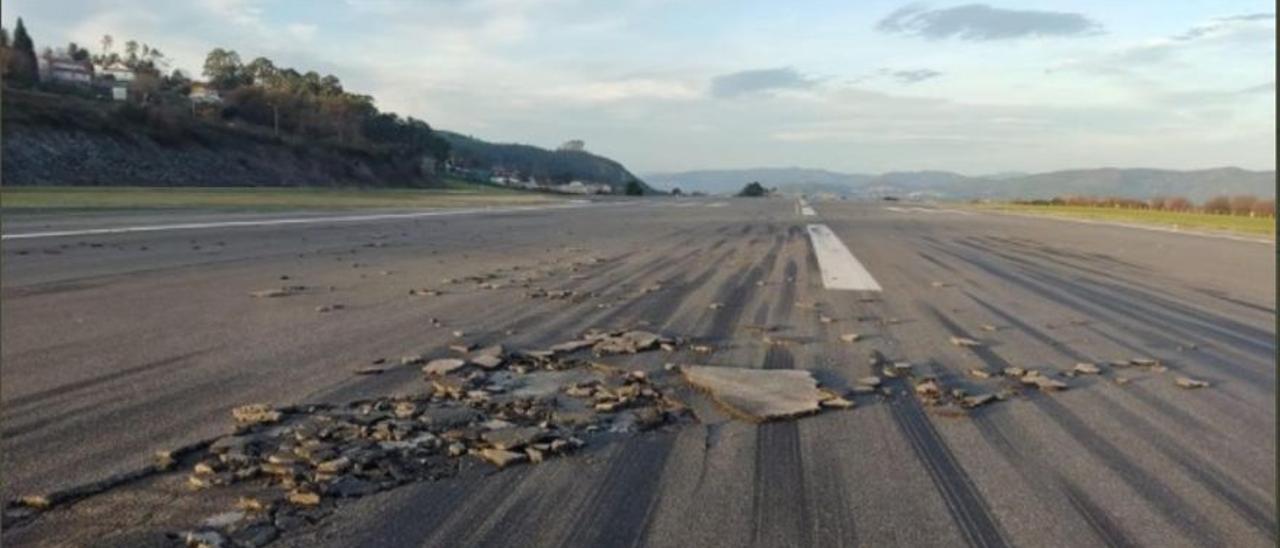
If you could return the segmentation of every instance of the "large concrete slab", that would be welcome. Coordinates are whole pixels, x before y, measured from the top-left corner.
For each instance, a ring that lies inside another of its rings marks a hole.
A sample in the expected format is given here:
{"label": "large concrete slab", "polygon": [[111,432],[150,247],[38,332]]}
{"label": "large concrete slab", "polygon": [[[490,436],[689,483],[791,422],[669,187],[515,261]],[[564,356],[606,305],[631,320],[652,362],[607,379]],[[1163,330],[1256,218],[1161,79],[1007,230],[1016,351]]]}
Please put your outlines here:
{"label": "large concrete slab", "polygon": [[681,367],[682,374],[689,383],[706,392],[718,403],[735,416],[748,421],[757,422],[794,418],[818,412],[825,394],[817,388],[817,382],[810,372],[802,370],[761,369],[691,365]]}

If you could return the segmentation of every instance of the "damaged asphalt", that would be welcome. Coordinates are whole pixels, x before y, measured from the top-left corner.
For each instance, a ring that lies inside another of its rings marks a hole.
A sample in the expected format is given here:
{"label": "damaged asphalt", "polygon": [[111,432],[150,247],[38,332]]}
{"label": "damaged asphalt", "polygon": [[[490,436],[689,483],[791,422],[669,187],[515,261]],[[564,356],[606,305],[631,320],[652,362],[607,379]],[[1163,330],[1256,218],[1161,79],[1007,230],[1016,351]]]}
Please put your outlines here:
{"label": "damaged asphalt", "polygon": [[[647,203],[630,210],[541,212],[286,230],[137,235],[5,243],[4,373],[5,545],[334,545],[803,545],[1274,544],[1274,268],[1268,247],[1098,226],[1063,233],[1057,224],[1021,218],[887,215],[873,205],[815,203],[818,212],[884,286],[883,294],[824,291],[802,226],[786,202],[764,200],[711,209]],[[1224,260],[1167,262],[1210,253]]]}

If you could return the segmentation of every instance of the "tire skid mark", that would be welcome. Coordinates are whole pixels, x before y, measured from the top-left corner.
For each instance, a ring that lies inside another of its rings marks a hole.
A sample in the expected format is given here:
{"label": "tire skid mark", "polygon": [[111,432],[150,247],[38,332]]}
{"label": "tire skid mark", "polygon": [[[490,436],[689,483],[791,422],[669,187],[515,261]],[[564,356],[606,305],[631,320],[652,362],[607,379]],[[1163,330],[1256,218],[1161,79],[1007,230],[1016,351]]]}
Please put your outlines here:
{"label": "tire skid mark", "polygon": [[[917,459],[929,475],[952,520],[969,546],[980,547],[1005,547],[1009,545],[1001,528],[988,503],[977,489],[974,483],[925,414],[918,401],[909,395],[913,390],[901,379],[886,379],[885,385],[901,395],[886,401],[891,418],[908,443]],[[900,342],[886,329],[881,329],[875,336],[887,349],[896,350],[901,348]],[[865,304],[866,313],[882,316],[886,313],[884,299],[879,299]],[[811,250],[808,255],[811,268],[817,265]],[[860,307],[855,304],[855,314]],[[873,370],[868,373],[879,375]]]}
{"label": "tire skid mark", "polygon": [[[1124,531],[1122,527],[1096,505],[1088,496],[1055,470],[1042,468],[1005,436],[1005,431],[1018,430],[1015,425],[1006,421],[996,421],[999,416],[995,411],[973,415],[971,419],[985,441],[999,452],[1026,482],[1042,493],[1056,493],[1064,497],[1105,545],[1112,548],[1124,548],[1137,546]],[[1026,435],[1015,435],[1019,439],[1026,439]]]}
{"label": "tire skid mark", "polygon": [[[913,451],[938,489],[953,519],[958,526],[968,545],[976,547],[1003,547],[1008,545],[991,509],[924,413],[918,402],[910,396],[895,397],[888,402],[892,418],[909,441]],[[898,392],[908,392],[912,389],[900,379],[888,384]]]}
{"label": "tire skid mark", "polygon": [[[1191,308],[1152,292],[1125,287],[1103,280],[1088,280],[1086,284],[1064,278],[1026,260],[992,248],[967,242],[961,244],[1024,266],[1026,275],[1050,285],[1063,287],[1064,291],[1101,306],[1115,309],[1116,313],[1150,324],[1153,318],[1163,325],[1169,327],[1177,326],[1185,335],[1210,333],[1212,337],[1227,341],[1236,346],[1250,348],[1258,354],[1273,358],[1275,350],[1274,334],[1243,324],[1222,316]],[[1102,291],[1113,293],[1122,298],[1113,298]],[[1110,304],[1124,301],[1124,308]]]}
{"label": "tire skid mark", "polygon": [[761,280],[765,273],[772,270],[777,260],[779,252],[778,245],[773,245],[758,264],[745,273],[737,273],[730,277],[716,292],[715,301],[721,304],[712,316],[711,325],[708,331],[708,336],[716,340],[723,340],[732,336],[735,324],[741,316],[747,299],[747,293],[756,287],[756,282]]}
{"label": "tire skid mark", "polygon": [[[753,512],[752,543],[756,546],[812,546],[813,521],[809,508],[798,425],[795,421],[765,422],[757,426],[757,430],[752,503]],[[790,351],[780,346],[770,345],[767,349],[762,369],[794,369],[794,361]]]}
{"label": "tire skid mark", "polygon": [[[1107,468],[1111,469],[1120,479],[1171,523],[1199,545],[1221,545],[1221,535],[1212,522],[1198,512],[1167,485],[1128,459],[1123,451],[1092,430],[1084,421],[1052,398],[1035,393],[1029,393],[1027,400],[1033,403],[1047,417],[1056,423]],[[1000,371],[1012,365],[987,347],[980,346],[966,348],[993,370]],[[951,334],[957,336],[968,336],[964,329],[930,305],[921,305]]]}
{"label": "tire skid mark", "polygon": [[54,399],[67,396],[92,388],[157,369],[172,366],[188,359],[211,352],[214,348],[207,348],[164,358],[139,365],[125,368],[92,378],[71,382],[33,393],[5,400],[4,407],[7,422],[12,420],[12,414],[30,405],[37,405],[42,403],[47,399]]}
{"label": "tire skid mark", "polygon": [[583,506],[584,512],[579,513],[561,545],[567,547],[590,546],[637,546],[644,545],[653,512],[659,499],[660,477],[673,448],[676,436],[668,433],[656,433],[630,438],[610,457],[608,468],[602,480],[597,483]]}
{"label": "tire skid mark", "polygon": [[[1078,361],[1089,362],[1097,360],[1075,350],[1065,343],[1059,341],[1008,313],[974,296],[966,291],[965,294],[973,301],[1005,322],[1024,332],[1029,336],[1070,359]],[[1224,439],[1223,434],[1216,429],[1212,429],[1204,422],[1179,408],[1170,405],[1167,401],[1154,397],[1139,385],[1134,385],[1126,392],[1137,398],[1140,402],[1161,415],[1175,418],[1181,424],[1191,426],[1204,435]],[[1141,353],[1139,349],[1129,344],[1114,338],[1104,332],[1099,331],[1100,335],[1123,347],[1135,352]]]}
{"label": "tire skid mark", "polygon": [[[1064,295],[1061,288],[1071,283],[1064,280],[1045,282],[1037,280],[1028,274],[1014,275],[977,257],[970,257],[944,248],[939,251],[953,256],[1007,283],[1024,289],[1037,296],[1091,317],[1100,318],[1142,339],[1151,346],[1174,347],[1180,342],[1142,326],[1152,324],[1150,320],[1128,310],[1119,304],[1096,303],[1076,295]],[[1216,366],[1225,374],[1252,385],[1269,385],[1273,382],[1265,378],[1265,373],[1228,360],[1212,360],[1211,365]],[[1196,337],[1182,336],[1182,340],[1195,341]]]}
{"label": "tire skid mark", "polygon": [[1277,522],[1275,518],[1275,508],[1256,498],[1247,496],[1251,491],[1248,487],[1235,481],[1213,464],[1200,458],[1190,451],[1178,446],[1150,422],[1103,397],[1099,403],[1107,409],[1107,414],[1117,419],[1181,467],[1189,476],[1223,501],[1243,520],[1269,537],[1274,543],[1277,539]]}

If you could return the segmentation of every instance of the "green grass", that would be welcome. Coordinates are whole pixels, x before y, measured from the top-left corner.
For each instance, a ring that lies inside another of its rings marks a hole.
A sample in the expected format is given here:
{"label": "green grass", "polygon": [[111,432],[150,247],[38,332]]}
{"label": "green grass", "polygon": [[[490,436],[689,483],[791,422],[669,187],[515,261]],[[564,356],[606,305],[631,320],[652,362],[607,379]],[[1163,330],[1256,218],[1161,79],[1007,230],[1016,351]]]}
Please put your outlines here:
{"label": "green grass", "polygon": [[1175,227],[1179,229],[1194,230],[1222,231],[1261,236],[1274,237],[1276,229],[1276,218],[1269,218],[1187,212],[1178,212],[1100,207],[1008,204],[988,204],[977,206],[982,209],[1018,213],[1039,214],[1072,218]]}
{"label": "green grass", "polygon": [[7,213],[77,210],[179,209],[186,208],[252,210],[297,209],[412,208],[464,207],[490,205],[515,205],[553,202],[555,198],[541,194],[453,180],[448,180],[442,188],[424,189],[311,188],[123,187],[16,187],[0,188],[0,208]]}

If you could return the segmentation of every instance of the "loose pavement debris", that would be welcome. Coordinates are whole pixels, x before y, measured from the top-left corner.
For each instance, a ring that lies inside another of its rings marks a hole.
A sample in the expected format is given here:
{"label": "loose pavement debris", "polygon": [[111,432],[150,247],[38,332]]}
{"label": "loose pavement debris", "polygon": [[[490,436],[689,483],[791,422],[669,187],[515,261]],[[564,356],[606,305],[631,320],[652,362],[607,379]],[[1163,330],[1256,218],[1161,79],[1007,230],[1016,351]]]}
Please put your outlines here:
{"label": "loose pavement debris", "polygon": [[[590,362],[555,353],[509,352],[495,344],[474,352],[468,359],[440,358],[425,363],[426,391],[421,394],[377,398],[344,405],[323,404],[275,408],[261,403],[233,408],[236,430],[184,459],[191,471],[186,480],[192,489],[230,488],[243,484],[274,489],[277,495],[239,500],[235,513],[221,514],[197,529],[174,534],[175,539],[195,545],[257,545],[276,539],[281,532],[329,511],[337,498],[361,497],[408,483],[454,476],[467,456],[500,468],[543,461],[579,450],[592,433],[645,431],[680,421],[688,412],[683,404],[670,398],[642,372],[592,367]],[[603,353],[632,353],[658,349],[658,342],[676,339],[638,331],[594,331],[584,335]],[[37,511],[52,506],[46,498],[30,497],[17,502]],[[156,455],[161,471],[179,464],[170,452]],[[852,406],[831,392],[814,401],[831,400],[827,406]],[[498,366],[473,367],[482,358],[496,358]]]}

